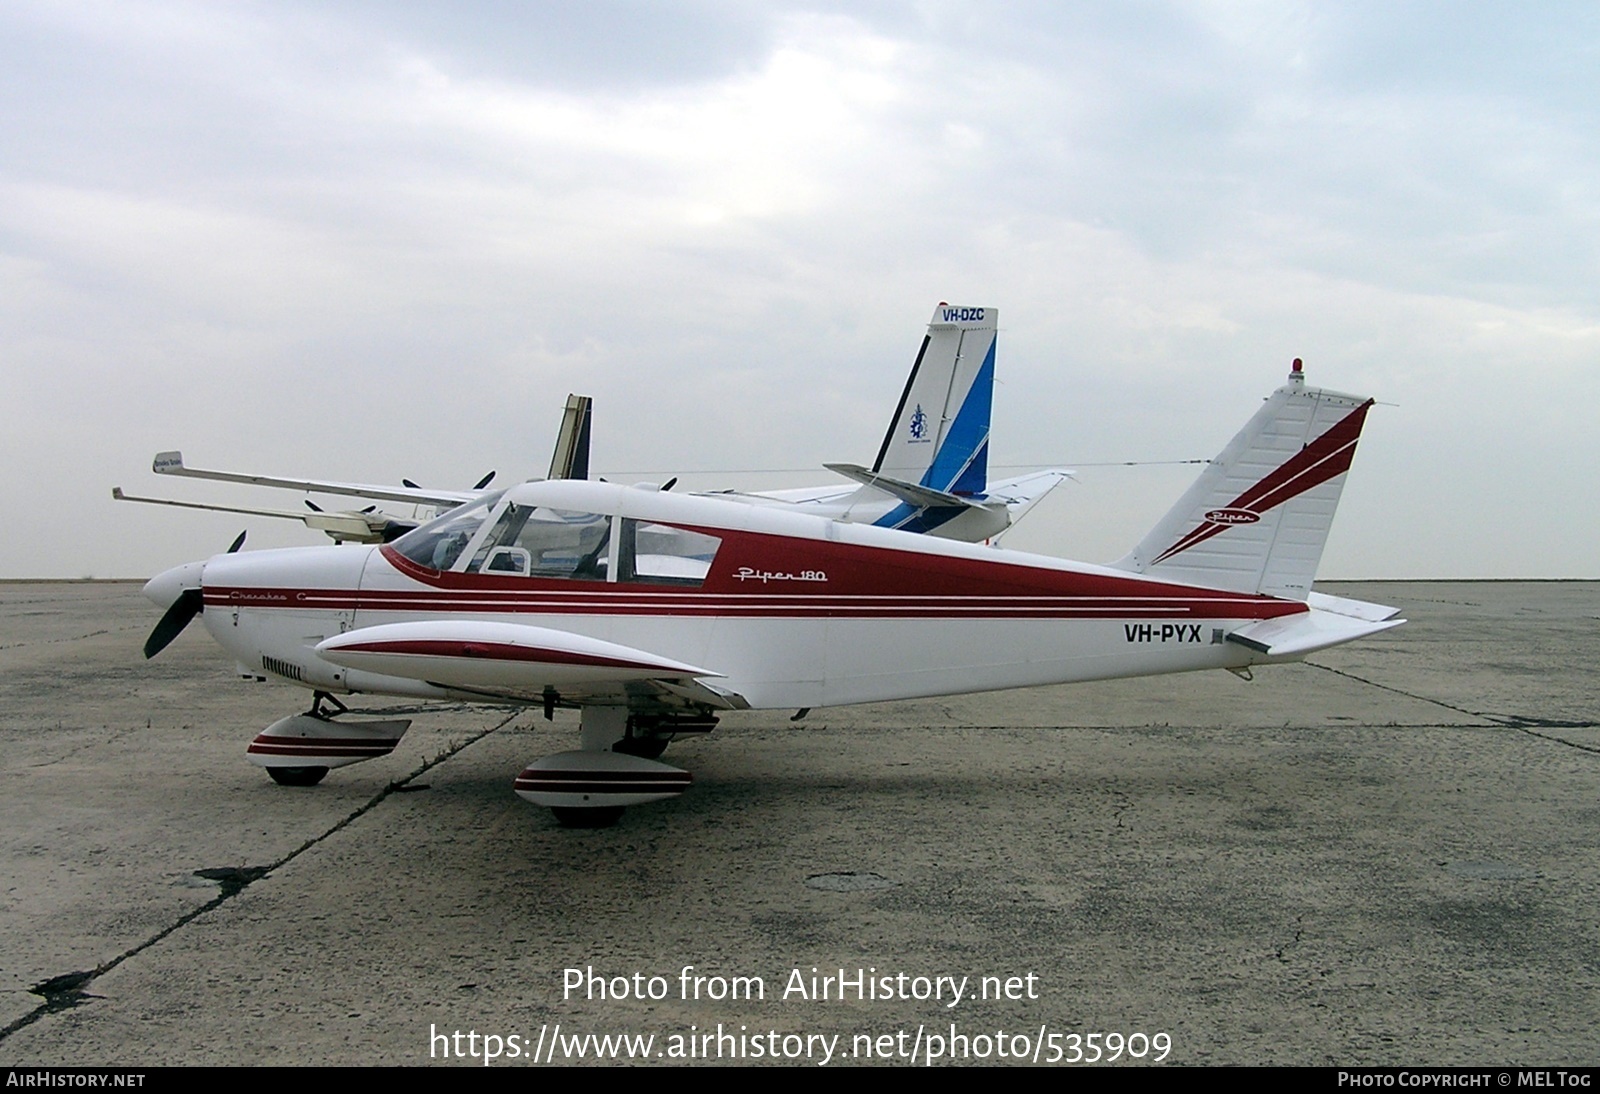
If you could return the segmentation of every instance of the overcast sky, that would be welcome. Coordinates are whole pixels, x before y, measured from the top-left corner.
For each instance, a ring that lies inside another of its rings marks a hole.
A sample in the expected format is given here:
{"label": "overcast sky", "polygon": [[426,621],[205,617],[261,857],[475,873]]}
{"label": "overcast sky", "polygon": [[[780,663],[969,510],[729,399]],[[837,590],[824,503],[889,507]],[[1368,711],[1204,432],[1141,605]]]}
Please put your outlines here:
{"label": "overcast sky", "polygon": [[998,306],[1001,316],[992,464],[1081,468],[1018,532],[1010,545],[1099,562],[1119,555],[1176,499],[1195,467],[1097,465],[1213,456],[1300,355],[1314,384],[1377,397],[1322,569],[1322,577],[1596,576],[1600,371],[1600,8],[1591,4],[1355,3],[461,3],[12,3],[0,7],[0,419],[7,534],[0,576],[136,576],[216,552],[247,525],[252,546],[326,541],[297,524],[113,503],[109,489],[294,508],[297,496],[153,477],[154,452],[182,447],[190,464],[265,473],[465,487],[493,467],[504,481],[543,473],[566,393],[594,395],[596,469],[699,486],[789,487],[830,481],[823,460],[870,462],[935,303]]}

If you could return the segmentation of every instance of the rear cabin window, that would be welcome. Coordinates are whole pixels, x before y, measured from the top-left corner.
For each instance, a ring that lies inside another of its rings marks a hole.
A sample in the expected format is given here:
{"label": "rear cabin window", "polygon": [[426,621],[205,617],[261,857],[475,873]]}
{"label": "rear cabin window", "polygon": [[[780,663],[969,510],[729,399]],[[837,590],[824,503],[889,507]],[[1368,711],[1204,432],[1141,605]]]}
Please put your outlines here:
{"label": "rear cabin window", "polygon": [[676,527],[624,518],[619,568],[619,581],[638,583],[698,587],[703,584],[720,543],[720,538]]}

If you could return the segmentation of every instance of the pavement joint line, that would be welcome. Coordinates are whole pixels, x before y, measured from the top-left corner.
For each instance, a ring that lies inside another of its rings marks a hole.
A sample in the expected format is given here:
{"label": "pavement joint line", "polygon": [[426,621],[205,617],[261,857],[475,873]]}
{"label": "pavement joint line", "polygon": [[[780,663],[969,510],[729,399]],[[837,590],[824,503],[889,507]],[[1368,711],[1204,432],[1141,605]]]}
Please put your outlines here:
{"label": "pavement joint line", "polygon": [[1566,720],[1476,711],[1379,683],[1359,675],[1309,661],[1304,661],[1308,666],[1416,700],[1436,705],[1470,716],[1490,720],[1505,728],[1515,729],[1536,737],[1585,751],[1600,753],[1600,747],[1590,746],[1535,732],[1536,728],[1560,729],[1589,729],[1600,728],[1600,722],[1592,720]]}
{"label": "pavement joint line", "polygon": [[373,810],[391,795],[401,790],[414,780],[477,742],[509,725],[525,712],[519,708],[497,723],[468,737],[459,744],[452,743],[405,776],[390,782],[369,800],[320,834],[312,837],[267,866],[250,868],[259,873],[245,881],[223,885],[220,893],[203,904],[185,913],[153,935],[89,971],[78,971],[49,978],[29,989],[31,993],[44,996],[45,1001],[27,1013],[0,1029],[0,1042],[52,1012],[70,1009],[95,997],[85,990],[93,981],[162,941],[193,921],[237,896],[255,881],[270,875]]}
{"label": "pavement joint line", "polygon": [[[1526,725],[1516,726],[1520,731],[1532,736],[1580,750],[1588,752],[1600,754],[1600,747],[1582,744],[1546,734],[1538,732]],[[1562,725],[1561,728],[1597,728],[1595,723],[1583,723],[1583,724]]]}

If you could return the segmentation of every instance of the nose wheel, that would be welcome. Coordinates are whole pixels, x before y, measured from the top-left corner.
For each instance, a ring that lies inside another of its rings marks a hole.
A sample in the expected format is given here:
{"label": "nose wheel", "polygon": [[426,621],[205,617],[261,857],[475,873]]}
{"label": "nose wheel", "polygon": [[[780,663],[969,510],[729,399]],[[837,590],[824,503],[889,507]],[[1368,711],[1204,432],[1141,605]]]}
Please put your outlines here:
{"label": "nose wheel", "polygon": [[609,807],[552,807],[551,811],[557,821],[562,827],[572,829],[599,829],[614,826],[624,813],[624,807],[618,806]]}
{"label": "nose wheel", "polygon": [[255,738],[247,748],[247,759],[265,768],[274,782],[280,786],[307,787],[319,784],[331,769],[387,755],[393,751],[411,723],[407,720],[334,720],[349,711],[333,696],[316,691],[310,711],[278,720]]}
{"label": "nose wheel", "polygon": [[327,774],[330,768],[323,766],[295,767],[285,767],[274,766],[265,768],[273,781],[282,786],[307,787],[317,785]]}

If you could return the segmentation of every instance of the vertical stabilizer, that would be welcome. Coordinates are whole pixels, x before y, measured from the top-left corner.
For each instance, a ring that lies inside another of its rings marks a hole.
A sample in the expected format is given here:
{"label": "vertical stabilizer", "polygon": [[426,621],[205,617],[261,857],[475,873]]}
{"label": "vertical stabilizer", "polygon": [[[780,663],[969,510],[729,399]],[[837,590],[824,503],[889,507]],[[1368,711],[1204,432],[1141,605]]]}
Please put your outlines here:
{"label": "vertical stabilizer", "polygon": [[588,479],[590,446],[591,397],[569,394],[551,461],[548,479]]}
{"label": "vertical stabilizer", "polygon": [[955,495],[982,495],[987,487],[987,467],[998,309],[960,306],[939,304],[872,469],[874,473]]}
{"label": "vertical stabilizer", "polygon": [[1277,390],[1139,545],[1114,566],[1165,580],[1307,600],[1371,399],[1307,388],[1298,358],[1286,384]]}

